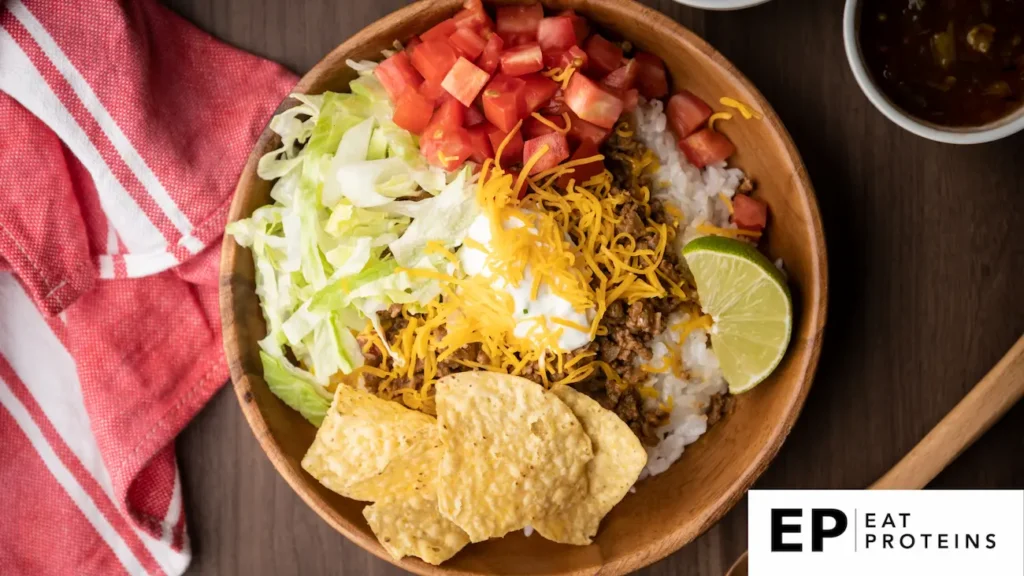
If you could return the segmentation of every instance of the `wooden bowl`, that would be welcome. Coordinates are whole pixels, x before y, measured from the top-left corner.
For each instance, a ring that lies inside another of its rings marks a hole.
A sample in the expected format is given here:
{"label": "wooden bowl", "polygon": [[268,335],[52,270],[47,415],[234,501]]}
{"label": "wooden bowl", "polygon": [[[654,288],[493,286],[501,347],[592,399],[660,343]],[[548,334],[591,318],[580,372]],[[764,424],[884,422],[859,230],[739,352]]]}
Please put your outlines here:
{"label": "wooden bowl", "polygon": [[[699,536],[735,505],[776,454],[796,419],[808,393],[819,354],[826,307],[827,277],[823,231],[814,194],[801,160],[780,120],[758,91],[724,58],[701,39],[663,15],[630,0],[553,0],[544,3],[555,9],[572,8],[666,61],[676,88],[686,88],[712,104],[727,94],[764,112],[763,121],[735,120],[718,124],[740,150],[732,160],[758,183],[756,194],[770,204],[772,220],[767,236],[770,255],[784,260],[794,295],[796,317],[790,351],[776,372],[756,389],[737,398],[734,412],[714,426],[665,473],[641,482],[604,520],[593,545],[583,547],[561,545],[520,533],[467,547],[439,568],[408,558],[396,564],[418,574],[524,574],[541,575],[624,574],[661,559]],[[263,449],[284,478],[319,515],[342,534],[379,557],[392,562],[364,521],[361,511],[366,504],[343,498],[323,487],[300,468],[300,461],[314,437],[316,429],[272,394],[263,379],[257,343],[267,332],[254,289],[254,266],[249,252],[225,237],[220,280],[225,349],[241,407]],[[438,0],[412,4],[374,23],[337,47],[300,80],[296,92],[345,91],[355,74],[345,66],[345,59],[378,59],[380,51],[451,16],[463,0]],[[228,220],[248,217],[256,208],[269,202],[270,183],[256,177],[257,158],[279,145],[269,128],[261,135],[240,178]],[[281,110],[295,105],[287,100]]]}

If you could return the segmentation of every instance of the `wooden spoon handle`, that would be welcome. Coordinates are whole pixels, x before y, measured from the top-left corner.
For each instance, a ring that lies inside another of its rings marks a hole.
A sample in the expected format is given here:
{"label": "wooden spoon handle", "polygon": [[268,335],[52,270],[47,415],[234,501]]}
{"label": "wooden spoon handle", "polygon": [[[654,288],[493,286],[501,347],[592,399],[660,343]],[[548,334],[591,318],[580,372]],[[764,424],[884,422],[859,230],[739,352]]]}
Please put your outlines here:
{"label": "wooden spoon handle", "polygon": [[902,459],[888,472],[873,484],[868,489],[922,489],[984,433],[1024,396],[1024,335],[1008,352],[964,398]]}

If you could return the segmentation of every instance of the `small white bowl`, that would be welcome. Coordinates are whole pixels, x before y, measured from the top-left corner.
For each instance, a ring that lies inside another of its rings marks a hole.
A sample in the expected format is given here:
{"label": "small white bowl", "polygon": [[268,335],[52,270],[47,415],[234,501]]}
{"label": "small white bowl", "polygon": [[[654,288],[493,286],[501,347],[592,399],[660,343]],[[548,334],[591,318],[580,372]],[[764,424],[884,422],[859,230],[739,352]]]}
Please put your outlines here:
{"label": "small white bowl", "polygon": [[854,76],[861,89],[873,105],[890,120],[906,130],[919,136],[939,142],[955,144],[973,144],[993,141],[1012,135],[1024,129],[1024,107],[1017,111],[991,123],[977,127],[947,127],[932,123],[910,115],[898,107],[883,94],[866,68],[860,48],[858,34],[861,0],[847,0],[844,13],[843,30],[845,51]]}
{"label": "small white bowl", "polygon": [[768,2],[770,0],[674,0],[678,3],[689,6],[702,9],[723,11],[734,10],[755,6]]}

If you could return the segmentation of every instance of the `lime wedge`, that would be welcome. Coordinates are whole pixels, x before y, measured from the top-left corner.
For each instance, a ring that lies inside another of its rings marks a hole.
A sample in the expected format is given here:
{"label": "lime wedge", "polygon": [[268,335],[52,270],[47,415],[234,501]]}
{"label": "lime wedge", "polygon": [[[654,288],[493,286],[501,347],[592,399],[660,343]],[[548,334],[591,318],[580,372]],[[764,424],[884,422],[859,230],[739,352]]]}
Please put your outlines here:
{"label": "lime wedge", "polygon": [[692,241],[684,247],[683,254],[696,282],[697,291],[704,312],[711,315],[714,323],[710,331],[712,345],[731,393],[736,394],[750,390],[766,378],[782,360],[789,342],[792,328],[792,301],[784,276],[769,260],[754,247],[739,240],[715,236],[705,236]]}

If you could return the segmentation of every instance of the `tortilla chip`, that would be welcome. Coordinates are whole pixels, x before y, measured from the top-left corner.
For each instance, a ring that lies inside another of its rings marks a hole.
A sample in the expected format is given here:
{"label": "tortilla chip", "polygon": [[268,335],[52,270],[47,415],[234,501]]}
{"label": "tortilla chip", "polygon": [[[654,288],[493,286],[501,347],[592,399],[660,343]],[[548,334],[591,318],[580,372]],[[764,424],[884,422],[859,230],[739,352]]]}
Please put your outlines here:
{"label": "tortilla chip", "polygon": [[453,523],[440,514],[434,498],[404,494],[397,497],[390,497],[365,508],[363,514],[375,535],[390,555],[398,561],[405,556],[415,556],[435,566],[450,558],[465,546],[469,540],[467,535]]}
{"label": "tortilla chip", "polygon": [[436,404],[442,442],[445,448],[439,473],[438,502],[441,513],[468,533],[471,541],[477,542],[521,529],[554,510],[574,505],[587,494],[586,464],[593,456],[590,441],[580,423],[565,404],[534,382],[523,378],[490,372],[465,372],[443,378],[436,383]]}
{"label": "tortilla chip", "polygon": [[349,491],[353,485],[381,474],[392,461],[409,451],[418,444],[436,437],[436,420],[429,416],[409,409],[397,403],[382,399],[372,394],[339,384],[334,400],[314,441],[302,461],[302,467],[325,486],[341,495],[359,499]]}
{"label": "tortilla chip", "polygon": [[617,415],[601,406],[598,402],[568,386],[559,386],[550,391],[567,405],[579,420],[592,442],[594,457],[587,465],[588,493],[579,503],[551,514],[533,523],[533,527],[544,537],[555,542],[579,545],[589,545],[598,529],[601,520],[626,494],[636,481],[647,461],[647,454],[637,437]]}

